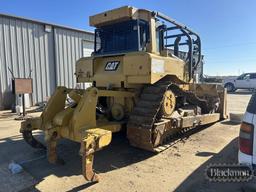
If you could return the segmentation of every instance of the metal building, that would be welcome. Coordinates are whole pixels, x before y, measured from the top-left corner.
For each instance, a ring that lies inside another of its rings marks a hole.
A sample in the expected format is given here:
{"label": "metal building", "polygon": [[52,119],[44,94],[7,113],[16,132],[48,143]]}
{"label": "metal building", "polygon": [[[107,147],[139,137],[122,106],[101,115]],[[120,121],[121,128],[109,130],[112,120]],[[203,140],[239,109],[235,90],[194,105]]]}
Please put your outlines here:
{"label": "metal building", "polygon": [[32,104],[43,102],[50,96],[58,85],[64,85],[71,88],[76,86],[76,82],[74,74],[76,60],[84,56],[89,56],[93,50],[94,42],[94,34],[90,32],[58,25],[43,22],[4,14],[0,14],[0,109],[10,108],[14,101],[13,95],[11,92],[12,71],[15,78],[25,78],[31,76],[33,80],[33,85]]}

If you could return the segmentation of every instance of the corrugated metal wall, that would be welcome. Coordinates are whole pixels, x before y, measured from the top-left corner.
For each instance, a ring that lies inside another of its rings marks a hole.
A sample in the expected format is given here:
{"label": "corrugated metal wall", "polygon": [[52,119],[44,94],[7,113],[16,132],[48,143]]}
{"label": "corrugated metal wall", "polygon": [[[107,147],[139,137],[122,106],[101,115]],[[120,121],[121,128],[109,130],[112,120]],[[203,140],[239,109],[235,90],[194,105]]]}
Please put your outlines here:
{"label": "corrugated metal wall", "polygon": [[80,58],[83,56],[87,56],[89,55],[84,55],[82,54],[86,51],[82,50],[87,48],[83,46],[83,41],[87,42],[89,49],[93,44],[94,40],[94,36],[83,33],[65,29],[57,28],[55,28],[54,31],[55,44],[56,60],[56,69],[57,81],[57,85],[64,85],[70,88],[73,88],[77,86],[76,81],[74,73],[75,73],[75,67],[74,63]]}
{"label": "corrugated metal wall", "polygon": [[68,87],[75,87],[75,75],[74,77],[75,61],[82,56],[82,40],[87,40],[91,47],[93,43],[93,34],[76,30],[69,29],[51,25],[52,31],[46,32],[44,23],[14,17],[10,16],[0,15],[0,109],[9,108],[14,101],[14,98],[11,92],[11,84],[12,74],[9,72],[8,67],[12,71],[15,77],[24,78],[30,76],[30,70],[32,70],[31,75],[33,79],[33,91],[32,98],[34,104],[44,101],[53,93],[57,85],[64,85]]}

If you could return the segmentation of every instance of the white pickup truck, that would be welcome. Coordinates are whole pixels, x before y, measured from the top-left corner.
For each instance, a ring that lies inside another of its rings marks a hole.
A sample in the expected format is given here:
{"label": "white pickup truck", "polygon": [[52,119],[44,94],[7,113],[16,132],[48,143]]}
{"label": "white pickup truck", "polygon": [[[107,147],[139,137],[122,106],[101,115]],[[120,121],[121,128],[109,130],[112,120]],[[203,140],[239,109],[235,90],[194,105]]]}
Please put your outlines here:
{"label": "white pickup truck", "polygon": [[246,112],[245,112],[243,120],[241,124],[239,138],[239,150],[238,157],[239,163],[244,164],[251,165],[255,165],[256,163],[256,91],[252,96],[247,108]]}
{"label": "white pickup truck", "polygon": [[223,83],[225,88],[227,88],[228,93],[229,92],[233,92],[237,90],[238,89],[247,89],[252,90],[256,89],[256,73],[245,73],[239,76],[234,78],[230,78],[224,79]]}

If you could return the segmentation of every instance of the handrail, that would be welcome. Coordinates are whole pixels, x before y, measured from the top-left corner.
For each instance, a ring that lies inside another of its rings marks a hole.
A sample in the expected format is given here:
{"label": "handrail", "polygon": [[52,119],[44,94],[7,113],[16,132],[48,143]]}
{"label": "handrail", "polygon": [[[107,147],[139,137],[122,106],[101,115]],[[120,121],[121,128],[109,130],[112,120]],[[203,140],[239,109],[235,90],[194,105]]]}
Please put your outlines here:
{"label": "handrail", "polygon": [[[180,34],[165,36],[164,39],[176,38],[174,44],[169,44],[164,46],[169,47],[173,47],[177,48],[182,45],[188,45],[189,48],[188,53],[186,60],[187,65],[188,63],[189,69],[189,80],[193,79],[194,73],[198,66],[201,61],[201,41],[199,35],[191,29],[187,27],[187,26],[176,21],[168,16],[165,15],[159,12],[152,12],[152,15],[165,21],[169,22],[175,26],[168,27],[164,30],[167,32],[167,31],[176,30],[180,30],[181,34]],[[184,36],[188,37],[187,38],[187,42],[184,42],[180,43],[180,39],[177,39]],[[197,61],[193,60],[197,57]],[[178,52],[176,51],[174,50],[174,52]]]}

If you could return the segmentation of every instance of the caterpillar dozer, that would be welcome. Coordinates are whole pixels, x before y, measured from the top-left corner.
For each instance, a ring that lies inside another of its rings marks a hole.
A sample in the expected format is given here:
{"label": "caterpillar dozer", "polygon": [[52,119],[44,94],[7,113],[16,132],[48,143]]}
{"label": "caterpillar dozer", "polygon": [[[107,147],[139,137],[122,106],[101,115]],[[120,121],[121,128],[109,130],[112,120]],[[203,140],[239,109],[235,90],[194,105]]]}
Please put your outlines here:
{"label": "caterpillar dozer", "polygon": [[[226,91],[222,86],[215,84],[202,84],[197,82],[198,77],[197,70],[202,59],[201,50],[201,43],[199,35],[186,26],[159,12],[136,8],[127,6],[104,12],[90,17],[90,25],[95,27],[95,42],[94,51],[91,56],[79,59],[76,63],[75,75],[78,83],[92,83],[87,89],[71,89],[64,87],[58,87],[49,100],[40,117],[27,119],[21,123],[21,132],[26,142],[35,148],[46,148],[49,163],[57,163],[59,159],[56,153],[56,147],[59,139],[64,138],[81,143],[80,152],[82,159],[82,173],[87,181],[99,181],[99,176],[93,171],[93,163],[94,153],[109,145],[111,141],[113,133],[125,130],[130,144],[135,147],[155,152],[160,152],[168,147],[169,138],[176,132],[216,122],[227,117],[226,112]],[[46,147],[32,136],[32,132],[38,129],[44,131]]]}

